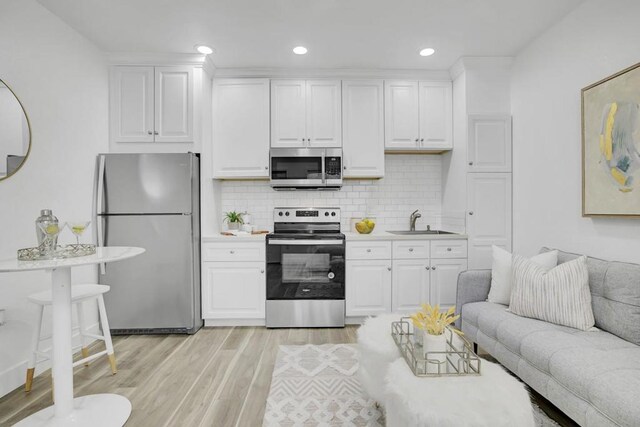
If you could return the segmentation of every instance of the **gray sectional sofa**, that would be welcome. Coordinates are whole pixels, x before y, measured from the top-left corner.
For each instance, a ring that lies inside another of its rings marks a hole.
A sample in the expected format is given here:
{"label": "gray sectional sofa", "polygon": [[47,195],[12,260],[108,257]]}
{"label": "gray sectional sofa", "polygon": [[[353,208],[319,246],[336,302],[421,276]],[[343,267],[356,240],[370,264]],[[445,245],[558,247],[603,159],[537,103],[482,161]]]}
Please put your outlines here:
{"label": "gray sectional sofa", "polygon": [[[507,306],[486,302],[491,280],[491,270],[474,270],[461,273],[458,280],[457,306],[461,314],[461,328],[468,338],[496,358],[499,362],[582,426],[640,426],[640,265],[588,258],[589,282],[597,330],[586,332],[537,320],[517,316],[507,311]],[[559,263],[571,260],[580,255],[559,251]]]}

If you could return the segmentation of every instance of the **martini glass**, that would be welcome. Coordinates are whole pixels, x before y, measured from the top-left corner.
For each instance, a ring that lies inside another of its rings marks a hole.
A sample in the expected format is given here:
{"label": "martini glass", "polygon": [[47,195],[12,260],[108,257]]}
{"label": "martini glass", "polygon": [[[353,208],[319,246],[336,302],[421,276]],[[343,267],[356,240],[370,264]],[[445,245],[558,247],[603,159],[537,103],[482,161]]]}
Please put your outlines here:
{"label": "martini glass", "polygon": [[38,224],[44,235],[43,243],[45,255],[50,256],[56,249],[58,236],[67,224],[45,223],[43,224]]}
{"label": "martini glass", "polygon": [[75,236],[76,238],[76,244],[79,245],[79,239],[80,237],[88,227],[89,226],[91,222],[89,221],[69,221],[71,222],[67,222],[67,224],[70,229]]}

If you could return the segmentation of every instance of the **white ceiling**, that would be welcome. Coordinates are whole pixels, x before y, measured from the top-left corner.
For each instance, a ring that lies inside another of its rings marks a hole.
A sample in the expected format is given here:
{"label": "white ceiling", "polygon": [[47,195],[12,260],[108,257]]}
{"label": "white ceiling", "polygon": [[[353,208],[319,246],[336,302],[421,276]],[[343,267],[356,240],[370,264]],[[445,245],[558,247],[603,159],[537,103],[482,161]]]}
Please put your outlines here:
{"label": "white ceiling", "polygon": [[[577,6],[582,0],[37,0],[43,5],[105,51],[122,52],[194,53],[194,44],[209,44],[217,50],[212,56],[214,64],[221,68],[361,68],[448,69],[460,56],[509,56],[515,54],[534,38]],[[438,51],[432,57],[420,57],[417,52],[424,47],[433,47]],[[291,50],[295,45],[305,45],[310,52],[303,56],[294,55]]]}

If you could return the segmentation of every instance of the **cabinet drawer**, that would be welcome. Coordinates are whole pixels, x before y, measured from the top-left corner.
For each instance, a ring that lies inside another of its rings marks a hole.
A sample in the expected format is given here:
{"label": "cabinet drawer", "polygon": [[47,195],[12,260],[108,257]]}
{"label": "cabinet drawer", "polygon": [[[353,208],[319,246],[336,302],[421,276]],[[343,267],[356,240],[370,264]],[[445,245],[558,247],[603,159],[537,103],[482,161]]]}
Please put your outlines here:
{"label": "cabinet drawer", "polygon": [[251,242],[247,243],[233,243],[221,242],[219,243],[207,243],[203,245],[202,256],[202,261],[260,261],[264,262],[265,258],[265,242],[255,243]]}
{"label": "cabinet drawer", "polygon": [[346,259],[360,260],[375,259],[391,259],[391,242],[385,241],[373,241],[369,242],[346,242]]}
{"label": "cabinet drawer", "polygon": [[467,240],[435,240],[431,242],[431,258],[435,259],[458,258],[467,258]]}
{"label": "cabinet drawer", "polygon": [[429,241],[411,241],[397,241],[393,242],[393,259],[429,259]]}

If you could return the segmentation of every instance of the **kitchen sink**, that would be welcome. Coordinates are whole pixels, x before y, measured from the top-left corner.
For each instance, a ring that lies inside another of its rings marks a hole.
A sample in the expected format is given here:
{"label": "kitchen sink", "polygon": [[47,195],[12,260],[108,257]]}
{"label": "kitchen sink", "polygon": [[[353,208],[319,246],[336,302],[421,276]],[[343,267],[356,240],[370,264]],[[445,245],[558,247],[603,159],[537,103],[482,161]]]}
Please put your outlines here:
{"label": "kitchen sink", "polygon": [[440,230],[419,230],[411,231],[407,230],[404,230],[400,231],[388,231],[388,233],[396,235],[429,235],[450,234],[454,234],[456,233]]}

